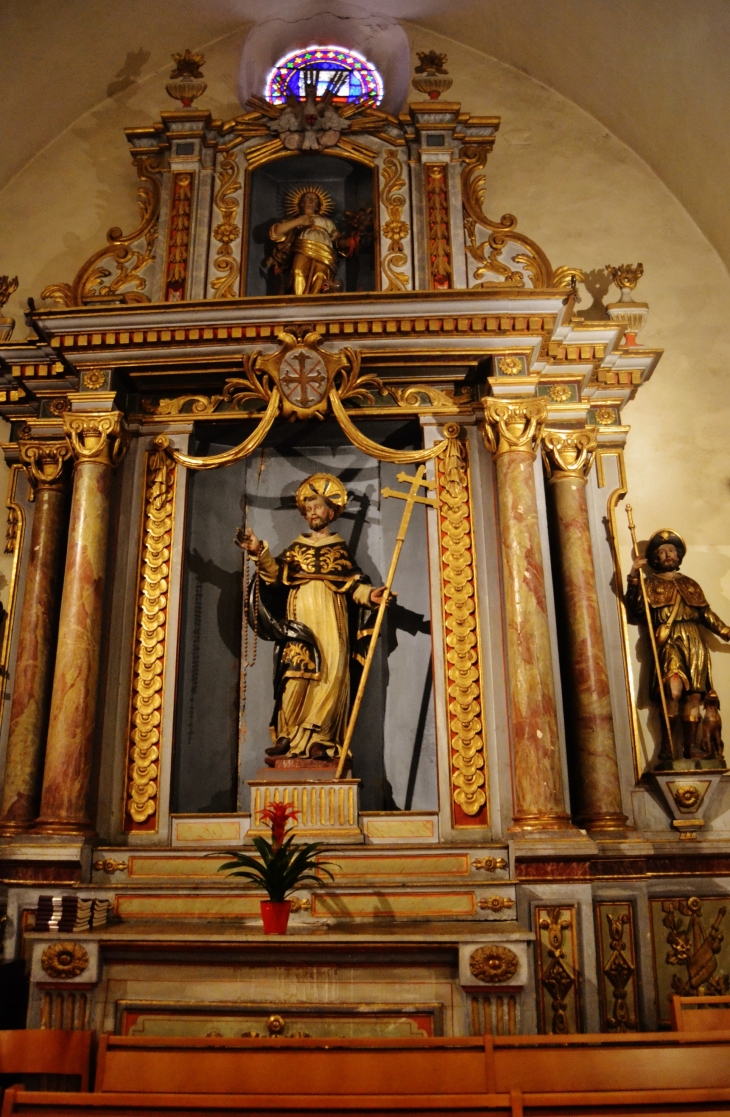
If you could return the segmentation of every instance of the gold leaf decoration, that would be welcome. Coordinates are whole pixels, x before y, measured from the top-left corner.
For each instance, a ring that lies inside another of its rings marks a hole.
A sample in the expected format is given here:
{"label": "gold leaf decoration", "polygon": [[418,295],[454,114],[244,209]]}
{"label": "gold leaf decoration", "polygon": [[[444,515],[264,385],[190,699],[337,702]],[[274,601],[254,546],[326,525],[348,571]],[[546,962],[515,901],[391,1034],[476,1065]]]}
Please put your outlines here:
{"label": "gold leaf decoration", "polygon": [[89,955],[83,944],[65,941],[63,942],[53,943],[46,947],[41,956],[41,965],[45,973],[50,977],[56,979],[72,979],[81,975],[89,967]]}
{"label": "gold leaf decoration", "polygon": [[240,202],[237,196],[241,186],[239,166],[235,156],[227,156],[222,159],[218,178],[219,185],[214,202],[223,219],[213,230],[213,237],[219,245],[213,264],[214,269],[222,274],[210,283],[217,299],[235,298],[238,293],[237,286],[240,273],[240,261],[230,247],[240,236],[241,230],[235,221]]}
{"label": "gold leaf decoration", "polygon": [[469,959],[469,968],[472,975],[480,981],[487,983],[499,984],[507,982],[517,973],[519,962],[517,954],[509,948],[498,944],[491,944],[486,946],[480,947],[473,951]]}
{"label": "gold leaf decoration", "polygon": [[[443,611],[446,633],[447,686],[448,690],[448,729],[451,763],[451,780],[455,807],[471,818],[486,814],[486,767],[482,717],[483,713],[474,558],[473,522],[471,510],[467,448],[459,441],[459,424],[449,423],[442,428],[448,442],[445,451],[436,460]],[[487,825],[486,817],[478,824]]]}
{"label": "gold leaf decoration", "polygon": [[382,201],[388,215],[388,221],[383,227],[383,233],[389,240],[388,250],[383,257],[382,268],[388,284],[384,291],[391,292],[409,290],[409,278],[407,272],[400,270],[408,265],[408,258],[403,246],[403,241],[408,235],[410,231],[408,224],[403,220],[402,215],[406,202],[405,195],[398,192],[405,189],[406,184],[401,163],[395,154],[389,153],[384,157],[382,171]]}
{"label": "gold leaf decoration", "polygon": [[166,646],[170,559],[173,526],[176,466],[162,448],[157,447],[146,456],[146,497],[138,585],[138,599],[131,721],[129,739],[129,772],[127,812],[134,829],[146,823],[157,811],[160,728],[162,717],[162,693]]}

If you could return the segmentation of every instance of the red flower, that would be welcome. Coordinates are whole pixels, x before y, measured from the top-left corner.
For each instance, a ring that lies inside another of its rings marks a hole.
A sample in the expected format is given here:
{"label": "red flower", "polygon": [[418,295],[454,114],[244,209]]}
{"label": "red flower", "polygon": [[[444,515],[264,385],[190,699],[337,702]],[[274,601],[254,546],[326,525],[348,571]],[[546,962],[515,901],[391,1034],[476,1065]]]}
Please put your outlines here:
{"label": "red flower", "polygon": [[290,802],[273,802],[259,814],[259,820],[271,825],[273,846],[277,847],[282,844],[289,821],[296,821],[299,813]]}

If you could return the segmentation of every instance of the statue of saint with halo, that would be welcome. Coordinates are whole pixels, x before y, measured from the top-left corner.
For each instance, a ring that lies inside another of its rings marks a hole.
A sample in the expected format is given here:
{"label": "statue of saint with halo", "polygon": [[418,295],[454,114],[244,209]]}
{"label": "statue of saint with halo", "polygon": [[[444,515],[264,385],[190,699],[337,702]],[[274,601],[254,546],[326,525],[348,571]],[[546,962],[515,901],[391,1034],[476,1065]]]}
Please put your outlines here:
{"label": "statue of saint with halo", "polygon": [[286,198],[287,219],[274,224],[269,231],[269,236],[275,245],[267,263],[286,285],[285,275],[290,270],[290,279],[284,291],[300,296],[320,293],[341,288],[335,278],[338,265],[338,254],[351,256],[353,248],[348,239],[342,236],[328,215],[334,208],[333,198],[321,186],[311,184],[290,189]]}
{"label": "statue of saint with halo", "polygon": [[266,751],[266,764],[275,767],[277,758],[285,758],[288,765],[337,762],[345,734],[351,698],[373,629],[373,614],[383,599],[384,587],[374,588],[356,563],[341,535],[330,530],[330,524],[344,512],[348,497],[343,481],[328,473],[317,473],[303,480],[296,493],[296,504],[311,530],[298,536],[278,557],[273,557],[266,542],[258,539],[250,528],[239,529],[235,542],[256,562],[260,583],[257,617],[252,617],[249,597],[249,621],[262,639],[275,641],[274,664],[275,705],[270,727],[272,744]]}

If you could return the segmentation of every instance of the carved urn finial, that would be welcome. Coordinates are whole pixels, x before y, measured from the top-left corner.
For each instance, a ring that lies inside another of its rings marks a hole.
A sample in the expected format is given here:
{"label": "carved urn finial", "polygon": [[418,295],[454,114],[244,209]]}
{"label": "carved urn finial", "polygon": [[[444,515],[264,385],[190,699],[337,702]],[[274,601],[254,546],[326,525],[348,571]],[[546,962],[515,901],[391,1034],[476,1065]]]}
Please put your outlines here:
{"label": "carved urn finial", "polygon": [[618,266],[606,265],[606,270],[620,291],[619,302],[607,304],[606,308],[610,319],[625,326],[626,330],[624,340],[625,345],[632,346],[637,344],[636,336],[645,324],[648,317],[648,304],[635,302],[631,296],[644,272],[643,264],[639,262],[636,266],[629,264],[623,264]]}
{"label": "carved urn finial", "polygon": [[[18,276],[11,278],[3,274],[0,278],[0,312],[5,305],[12,294],[17,290],[18,284]],[[4,342],[10,340],[16,321],[12,318],[0,315],[0,342]]]}
{"label": "carved urn finial", "polygon": [[412,78],[412,85],[418,91],[425,94],[431,99],[437,99],[451,87],[453,82],[444,66],[448,57],[433,50],[428,52],[417,52],[419,64],[415,69],[415,74],[420,76]]}
{"label": "carved urn finial", "polygon": [[203,79],[201,68],[205,61],[203,54],[196,54],[186,49],[184,54],[176,53],[171,56],[176,65],[170,75],[170,81],[166,87],[167,93],[174,99],[180,100],[184,108],[189,108],[195,100],[205,92],[207,84]]}

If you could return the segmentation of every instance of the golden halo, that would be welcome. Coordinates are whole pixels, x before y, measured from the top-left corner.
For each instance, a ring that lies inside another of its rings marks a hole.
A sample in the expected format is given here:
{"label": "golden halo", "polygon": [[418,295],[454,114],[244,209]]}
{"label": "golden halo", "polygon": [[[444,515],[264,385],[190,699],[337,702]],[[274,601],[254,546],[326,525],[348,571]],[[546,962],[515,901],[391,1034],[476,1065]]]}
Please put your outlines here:
{"label": "golden halo", "polygon": [[301,514],[304,514],[304,499],[316,496],[322,496],[335,512],[335,518],[342,514],[347,503],[348,495],[344,485],[337,477],[327,473],[318,473],[308,477],[300,484],[295,497],[297,506]]}
{"label": "golden halo", "polygon": [[319,216],[327,216],[334,208],[334,203],[330,194],[323,188],[317,185],[308,184],[289,189],[285,197],[285,208],[287,216],[295,216],[299,214],[299,204],[303,196],[309,193],[316,194],[320,200],[320,209]]}

